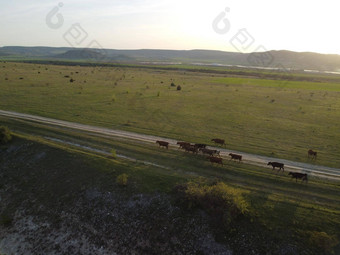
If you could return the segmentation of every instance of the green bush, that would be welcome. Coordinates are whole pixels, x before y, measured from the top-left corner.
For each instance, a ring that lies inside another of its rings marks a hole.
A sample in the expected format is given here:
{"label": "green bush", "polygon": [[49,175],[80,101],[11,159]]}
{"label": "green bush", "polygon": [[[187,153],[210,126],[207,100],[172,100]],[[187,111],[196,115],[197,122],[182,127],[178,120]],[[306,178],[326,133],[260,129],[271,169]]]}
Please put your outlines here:
{"label": "green bush", "polygon": [[10,140],[11,142],[12,137],[10,131],[7,127],[3,126],[0,126],[0,144],[5,144],[9,142]]}
{"label": "green bush", "polygon": [[124,173],[125,174],[122,174],[118,176],[117,175],[116,182],[116,183],[122,186],[126,186],[128,181],[128,175]]}
{"label": "green bush", "polygon": [[113,149],[111,151],[111,156],[114,158],[116,158],[116,151],[117,150]]}
{"label": "green bush", "polygon": [[328,235],[328,234],[324,232],[323,232],[314,231],[310,232],[310,239],[309,239],[311,243],[312,244],[316,246],[324,252],[331,254],[335,253],[334,252],[333,250],[334,248],[339,242],[335,236]]}
{"label": "green bush", "polygon": [[177,186],[175,190],[180,203],[185,206],[189,209],[196,208],[200,208],[206,211],[211,215],[222,221],[227,225],[237,218],[241,216],[245,216],[249,211],[249,206],[243,196],[245,192],[243,190],[231,187],[222,182],[220,182],[209,184],[204,181],[201,180],[197,181],[192,181],[187,183],[183,185]]}

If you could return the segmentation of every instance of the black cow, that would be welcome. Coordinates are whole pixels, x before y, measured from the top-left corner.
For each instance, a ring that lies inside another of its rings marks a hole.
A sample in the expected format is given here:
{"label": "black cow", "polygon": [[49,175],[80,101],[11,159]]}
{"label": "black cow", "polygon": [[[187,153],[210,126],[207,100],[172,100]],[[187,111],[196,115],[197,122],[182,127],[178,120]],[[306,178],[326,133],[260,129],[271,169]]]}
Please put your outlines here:
{"label": "black cow", "polygon": [[211,156],[215,154],[219,155],[220,153],[220,151],[208,149],[206,148],[202,148],[198,149],[204,154],[207,154]]}
{"label": "black cow", "polygon": [[267,166],[268,165],[271,165],[273,167],[273,171],[277,166],[279,169],[278,171],[282,170],[284,173],[284,164],[283,163],[273,162],[268,162]]}
{"label": "black cow", "polygon": [[288,172],[290,173],[287,175],[291,175],[293,179],[294,177],[296,180],[297,183],[297,179],[302,179],[302,183],[304,181],[308,182],[308,179],[307,174],[300,173],[294,172]]}
{"label": "black cow", "polygon": [[206,144],[195,144],[194,146],[199,149],[204,148],[206,148]]}

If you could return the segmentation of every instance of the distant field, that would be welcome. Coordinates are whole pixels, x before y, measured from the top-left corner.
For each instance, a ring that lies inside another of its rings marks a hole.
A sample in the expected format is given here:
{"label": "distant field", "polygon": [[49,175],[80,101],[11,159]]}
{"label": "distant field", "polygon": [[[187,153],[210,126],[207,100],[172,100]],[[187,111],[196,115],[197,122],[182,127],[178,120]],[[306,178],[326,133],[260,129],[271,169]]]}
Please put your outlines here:
{"label": "distant field", "polygon": [[[245,76],[179,71],[136,68],[63,66],[13,63],[6,62],[0,64],[0,109],[16,111],[71,121],[168,137],[195,142],[210,143],[210,138],[225,138],[228,148],[253,153],[285,158],[304,162],[308,161],[307,150],[311,148],[319,152],[319,157],[316,163],[336,167],[340,167],[340,121],[340,84],[327,82],[286,81],[250,78]],[[182,87],[181,91],[176,90],[177,85]],[[169,86],[173,82],[175,87]]]}

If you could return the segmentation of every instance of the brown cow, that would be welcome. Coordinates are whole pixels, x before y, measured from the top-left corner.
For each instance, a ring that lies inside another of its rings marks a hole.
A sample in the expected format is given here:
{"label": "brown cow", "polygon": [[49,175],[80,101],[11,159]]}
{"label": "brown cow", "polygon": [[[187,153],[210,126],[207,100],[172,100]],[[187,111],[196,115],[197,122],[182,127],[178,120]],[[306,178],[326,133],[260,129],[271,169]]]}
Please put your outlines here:
{"label": "brown cow", "polygon": [[184,149],[185,146],[190,146],[191,144],[187,142],[177,142],[177,143],[179,146],[179,148]]}
{"label": "brown cow", "polygon": [[192,152],[193,154],[196,153],[197,154],[198,153],[198,149],[193,145],[188,145],[190,146],[185,146],[183,147],[186,152]]}
{"label": "brown cow", "polygon": [[220,153],[220,151],[208,149],[206,148],[200,148],[199,151],[200,151],[204,154],[207,154],[211,156],[214,154],[215,154],[219,155]]}
{"label": "brown cow", "polygon": [[218,157],[211,156],[209,157],[208,158],[212,164],[214,163],[221,164],[223,167],[223,162],[222,158]]}
{"label": "brown cow", "polygon": [[216,144],[220,144],[225,146],[226,144],[225,145],[225,141],[226,140],[222,139],[214,138],[216,139],[211,139],[212,142],[213,140]]}
{"label": "brown cow", "polygon": [[289,174],[287,174],[292,176],[292,178],[296,178],[296,183],[297,181],[297,179],[302,179],[302,183],[304,181],[308,182],[308,179],[307,174],[300,173],[294,172],[289,172]]}
{"label": "brown cow", "polygon": [[229,156],[231,156],[231,160],[239,160],[239,163],[242,159],[242,156],[237,154],[231,153],[229,153]]}
{"label": "brown cow", "polygon": [[266,165],[271,165],[273,168],[274,171],[275,167],[278,167],[279,168],[278,173],[282,168],[283,173],[284,171],[284,164],[283,163],[273,162],[267,162],[269,163]]}
{"label": "brown cow", "polygon": [[159,144],[159,147],[166,147],[168,150],[168,147],[169,143],[164,141],[156,141],[157,144]]}
{"label": "brown cow", "polygon": [[311,155],[312,159],[316,159],[317,155],[317,152],[310,149],[309,151],[308,149],[308,159]]}

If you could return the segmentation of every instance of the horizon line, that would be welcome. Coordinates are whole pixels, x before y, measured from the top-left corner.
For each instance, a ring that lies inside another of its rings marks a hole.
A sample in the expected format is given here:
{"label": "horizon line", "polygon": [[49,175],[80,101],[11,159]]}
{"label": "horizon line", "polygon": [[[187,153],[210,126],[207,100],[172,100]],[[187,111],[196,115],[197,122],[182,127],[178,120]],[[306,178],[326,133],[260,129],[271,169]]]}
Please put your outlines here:
{"label": "horizon line", "polygon": [[326,55],[333,55],[340,56],[340,54],[334,53],[323,53],[311,51],[297,51],[284,49],[276,50],[271,50],[255,52],[251,52],[229,51],[224,50],[208,49],[173,49],[151,48],[136,48],[132,49],[114,48],[85,48],[81,47],[63,46],[33,46],[11,45],[3,45],[5,46],[0,46],[0,48],[9,47],[33,48],[64,48],[84,50],[84,49],[95,50],[115,50],[130,51],[149,50],[170,51],[213,51],[229,53],[250,54],[254,53],[275,52],[283,52],[304,53],[308,53]]}

